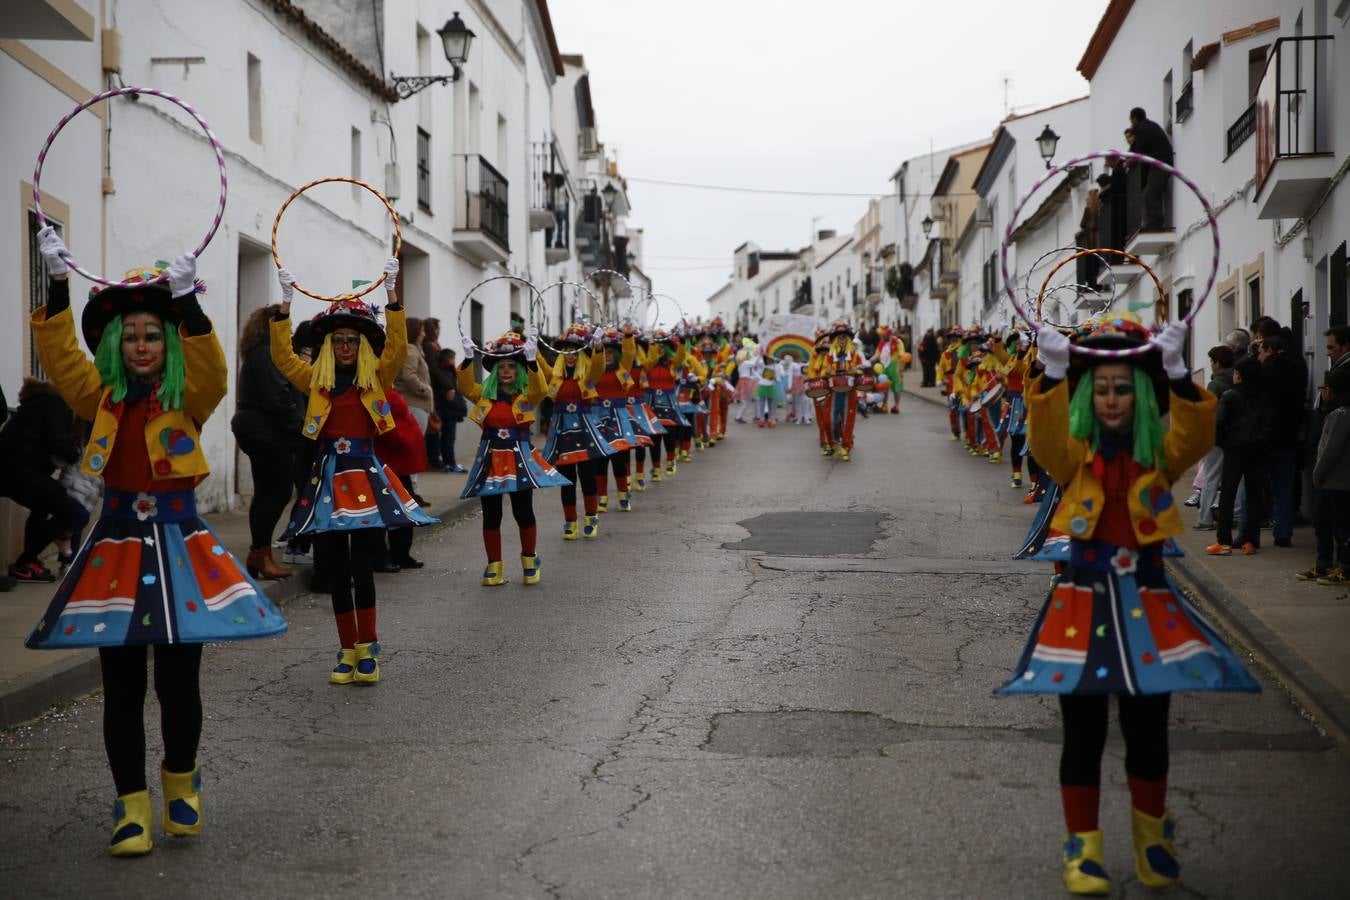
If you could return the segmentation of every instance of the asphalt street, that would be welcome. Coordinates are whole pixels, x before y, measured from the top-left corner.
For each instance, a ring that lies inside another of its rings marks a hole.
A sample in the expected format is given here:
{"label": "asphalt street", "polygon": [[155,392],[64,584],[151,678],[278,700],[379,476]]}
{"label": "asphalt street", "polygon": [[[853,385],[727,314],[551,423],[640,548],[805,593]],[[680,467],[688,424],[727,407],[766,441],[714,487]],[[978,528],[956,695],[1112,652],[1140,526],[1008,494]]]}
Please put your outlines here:
{"label": "asphalt street", "polygon": [[[383,683],[368,689],[327,684],[337,641],[326,597],[303,596],[286,608],[292,630],[278,639],[209,648],[203,675],[207,717],[202,750],[206,831],[194,842],[159,837],[150,857],[116,861],[105,854],[114,794],[103,753],[97,695],[0,737],[0,893],[10,896],[287,897],[828,897],[1051,897],[1063,894],[1059,879],[1058,714],[1052,699],[993,697],[1015,661],[1048,585],[1048,567],[1007,561],[1030,517],[1006,470],[954,451],[940,408],[910,401],[902,415],[862,420],[853,463],[824,462],[809,428],[733,426],[730,439],[636,499],[636,511],[604,515],[600,540],[563,543],[557,492],[537,495],[544,583],[522,586],[513,524],[504,529],[509,586],[479,587],[483,556],[477,516],[418,537],[424,571],[379,577]],[[1185,897],[1340,896],[1350,845],[1350,765],[1275,685],[1259,695],[1181,695],[1174,699],[1171,787]],[[1102,823],[1117,896],[1150,895],[1133,877],[1122,745],[1114,732],[1105,763]],[[150,772],[156,767],[158,710],[150,702]]]}

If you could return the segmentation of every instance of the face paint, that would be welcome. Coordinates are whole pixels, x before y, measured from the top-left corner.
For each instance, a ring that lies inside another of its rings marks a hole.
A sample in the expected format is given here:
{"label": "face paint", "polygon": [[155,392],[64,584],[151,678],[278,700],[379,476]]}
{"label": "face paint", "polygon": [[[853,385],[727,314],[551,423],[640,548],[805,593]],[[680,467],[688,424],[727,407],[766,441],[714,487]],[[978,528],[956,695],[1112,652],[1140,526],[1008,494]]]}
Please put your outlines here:
{"label": "face paint", "polygon": [[332,334],[332,344],[336,363],[340,366],[347,367],[355,365],[359,354],[361,335],[354,330],[347,328],[338,328]]}
{"label": "face paint", "polygon": [[1107,364],[1098,366],[1092,371],[1093,385],[1093,410],[1102,428],[1109,431],[1129,430],[1133,423],[1135,403],[1133,369],[1129,364]]}
{"label": "face paint", "polygon": [[123,317],[122,354],[124,367],[131,376],[143,380],[153,379],[163,371],[165,360],[165,341],[162,320],[150,313],[130,313]]}
{"label": "face paint", "polygon": [[504,394],[510,387],[514,385],[517,377],[517,366],[515,362],[504,360],[498,362],[495,368],[498,379],[499,391]]}

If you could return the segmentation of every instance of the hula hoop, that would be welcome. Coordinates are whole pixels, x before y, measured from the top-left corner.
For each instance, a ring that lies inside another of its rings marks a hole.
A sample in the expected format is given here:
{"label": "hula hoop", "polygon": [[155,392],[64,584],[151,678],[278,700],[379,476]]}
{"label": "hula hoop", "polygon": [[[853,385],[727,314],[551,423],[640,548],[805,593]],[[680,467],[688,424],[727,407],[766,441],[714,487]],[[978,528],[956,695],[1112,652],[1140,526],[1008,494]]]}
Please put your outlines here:
{"label": "hula hoop", "polygon": [[[69,121],[85,109],[108,98],[120,95],[145,95],[159,97],[177,105],[193,118],[206,135],[216,156],[220,183],[220,195],[214,219],[206,234],[193,252],[194,257],[199,257],[215,235],[221,223],[227,199],[228,185],[225,162],[221,145],[207,123],[195,109],[180,98],[161,90],[141,87],[127,86],[102,92],[77,105],[72,112],[63,117],[49,134],[38,156],[33,178],[33,198],[35,214],[40,227],[46,227],[48,223],[41,207],[40,177],[47,154],[56,137]],[[112,281],[89,272],[79,266],[73,256],[66,254],[64,258],[71,269],[90,280],[110,287],[121,288],[167,282],[167,272],[150,281]]]}
{"label": "hula hoop", "polygon": [[[295,190],[281,206],[274,219],[271,236],[272,257],[278,269],[283,268],[278,251],[278,233],[281,220],[289,205],[304,192],[317,185],[327,183],[347,183],[363,188],[376,196],[386,208],[394,224],[395,242],[392,255],[397,258],[401,249],[402,236],[397,213],[386,196],[370,184],[356,179],[345,177],[327,177],[312,181]],[[380,277],[359,291],[329,296],[314,293],[301,285],[298,281],[293,283],[293,288],[314,299],[331,303],[360,298],[383,284],[387,275],[382,272]]]}
{"label": "hula hoop", "polygon": [[[1100,150],[1072,159],[1050,169],[1028,189],[1012,212],[1000,246],[1000,266],[1006,294],[1016,311],[1029,325],[1033,331],[1039,331],[1041,325],[1033,319],[1019,301],[1009,282],[1008,263],[1007,259],[1010,240],[1020,214],[1035,193],[1055,176],[1090,160],[1111,158],[1148,165],[1175,177],[1194,193],[1204,211],[1213,239],[1213,253],[1210,272],[1204,288],[1188,313],[1181,321],[1189,326],[1206,301],[1216,282],[1220,259],[1220,242],[1218,225],[1213,209],[1198,186],[1175,167],[1148,156],[1128,151]],[[1139,355],[1150,351],[1156,344],[1156,337],[1142,346],[1122,349],[1107,349],[1091,347],[1076,347],[1077,351],[1085,355],[1103,358],[1119,358]]]}
{"label": "hula hoop", "polygon": [[[1075,245],[1070,245],[1064,247],[1054,248],[1043,253],[1032,265],[1028,270],[1024,278],[1023,289],[1023,295],[1029,305],[1031,297],[1036,296],[1031,284],[1031,278],[1044,260],[1056,254],[1071,251],[1076,251],[1088,249]],[[1108,306],[1115,301],[1116,280],[1114,270],[1109,262],[1099,256],[1098,258],[1111,277],[1109,299]],[[1096,286],[1073,283],[1068,283],[1054,287],[1051,292],[1058,290],[1066,286],[1081,287],[1096,291]],[[1053,322],[1047,322],[1052,326],[1062,329],[1075,327]],[[1038,306],[1037,315],[1039,320],[1046,322]]]}
{"label": "hula hoop", "polygon": [[[540,288],[538,292],[541,304],[545,303],[544,296],[551,288],[570,286],[581,289],[594,301],[599,300],[583,283],[567,280],[559,280]],[[561,355],[577,355],[588,348],[584,346],[573,350],[563,350],[547,342],[541,335],[537,339],[538,343],[555,353]],[[560,329],[564,327],[560,320]]]}
{"label": "hula hoop", "polygon": [[653,306],[657,310],[658,314],[657,320],[653,323],[652,328],[656,328],[659,323],[660,299],[668,300],[674,305],[680,316],[681,322],[685,319],[686,315],[681,304],[672,296],[667,294],[648,291],[648,296],[653,302]]}
{"label": "hula hoop", "polygon": [[529,280],[512,275],[497,275],[484,279],[469,289],[461,301],[457,314],[457,324],[462,342],[466,341],[474,347],[475,352],[482,356],[503,358],[515,355],[515,351],[504,353],[489,351],[475,343],[470,336],[466,336],[463,327],[462,317],[466,305],[478,289],[492,282],[506,280],[517,282],[526,285],[533,295],[530,304],[530,325],[534,326],[534,311],[536,300],[542,305],[543,297],[539,290]]}
{"label": "hula hoop", "polygon": [[1077,252],[1056,264],[1047,275],[1038,296],[1037,307],[1038,317],[1041,317],[1041,308],[1045,291],[1054,275],[1058,270],[1068,263],[1086,255],[1093,255],[1101,253],[1109,253],[1119,255],[1126,261],[1141,266],[1150,277],[1157,288],[1158,298],[1155,303],[1161,321],[1165,322],[1168,308],[1168,299],[1161,282],[1155,271],[1136,255],[1125,251],[1112,248],[1096,248]]}

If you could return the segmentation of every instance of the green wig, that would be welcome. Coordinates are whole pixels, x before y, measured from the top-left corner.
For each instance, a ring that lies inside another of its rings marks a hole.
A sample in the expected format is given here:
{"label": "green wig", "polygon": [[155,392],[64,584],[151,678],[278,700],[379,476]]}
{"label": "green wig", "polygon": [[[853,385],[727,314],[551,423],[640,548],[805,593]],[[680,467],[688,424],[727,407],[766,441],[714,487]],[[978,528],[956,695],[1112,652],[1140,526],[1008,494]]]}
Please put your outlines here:
{"label": "green wig", "polygon": [[[121,402],[126,396],[128,389],[128,379],[122,355],[123,317],[119,315],[112,318],[105,328],[95,353],[95,365],[105,386],[111,388],[111,398],[114,403]],[[161,323],[165,347],[164,367],[160,376],[157,397],[162,409],[182,409],[185,377],[185,364],[178,329],[167,323]]]}
{"label": "green wig", "polygon": [[[1133,367],[1133,383],[1135,402],[1132,426],[1133,444],[1132,454],[1136,462],[1147,469],[1163,465],[1163,432],[1159,407],[1152,381],[1141,367]],[[1069,414],[1069,432],[1074,439],[1090,441],[1092,453],[1096,453],[1099,447],[1101,428],[1095,413],[1093,399],[1094,392],[1092,372],[1087,372],[1080,378],[1071,400]]]}
{"label": "green wig", "polygon": [[[490,400],[507,399],[509,397],[499,397],[500,384],[497,372],[498,365],[494,363],[489,371],[488,375],[483,384],[482,389],[483,396]],[[513,384],[509,385],[510,397],[522,395],[526,391],[529,375],[526,365],[522,362],[516,362],[516,376]]]}

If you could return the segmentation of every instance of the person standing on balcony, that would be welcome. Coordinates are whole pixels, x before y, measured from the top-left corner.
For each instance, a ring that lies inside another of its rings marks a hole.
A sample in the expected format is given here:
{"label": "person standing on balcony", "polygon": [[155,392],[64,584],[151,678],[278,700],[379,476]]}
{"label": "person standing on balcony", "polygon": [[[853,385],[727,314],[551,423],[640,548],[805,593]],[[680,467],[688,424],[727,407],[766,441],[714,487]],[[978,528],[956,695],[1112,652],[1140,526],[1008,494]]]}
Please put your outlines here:
{"label": "person standing on balcony", "polygon": [[[1135,139],[1131,149],[1135,152],[1151,157],[1169,165],[1174,163],[1173,147],[1164,129],[1156,122],[1148,119],[1142,107],[1135,107],[1130,112],[1130,120]],[[1150,165],[1142,170],[1143,198],[1143,214],[1141,230],[1161,230],[1167,227],[1163,207],[1168,174]]]}

